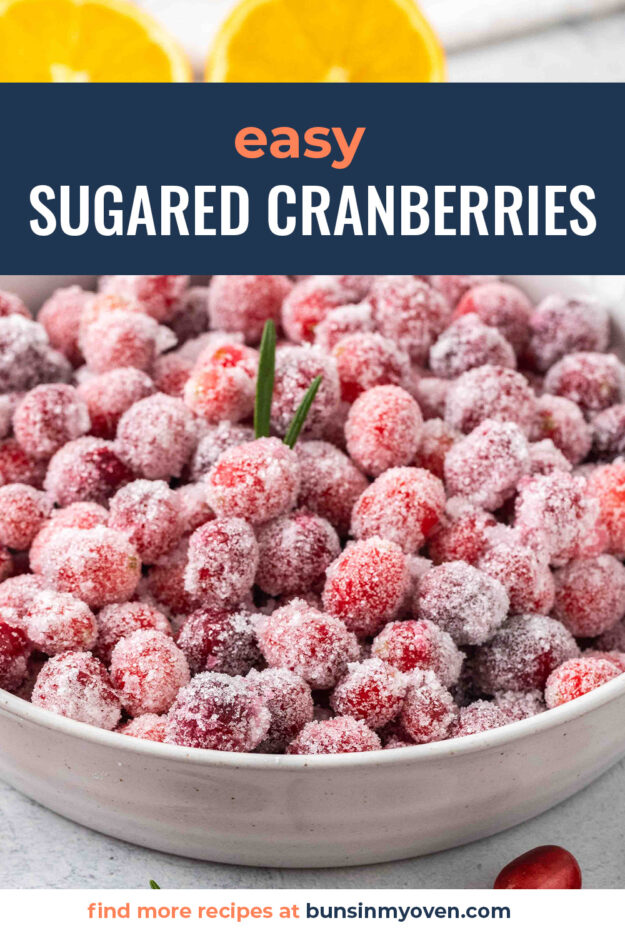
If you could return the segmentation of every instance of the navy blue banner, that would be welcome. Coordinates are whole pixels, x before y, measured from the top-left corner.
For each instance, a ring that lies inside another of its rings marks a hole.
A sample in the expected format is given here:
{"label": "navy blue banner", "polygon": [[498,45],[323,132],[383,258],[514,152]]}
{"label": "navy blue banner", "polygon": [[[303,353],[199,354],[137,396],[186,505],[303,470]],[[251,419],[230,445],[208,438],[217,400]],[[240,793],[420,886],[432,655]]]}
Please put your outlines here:
{"label": "navy blue banner", "polygon": [[221,273],[400,272],[623,273],[625,86],[620,84],[266,85],[2,85],[2,143],[0,147],[0,273],[179,272],[200,274]]}

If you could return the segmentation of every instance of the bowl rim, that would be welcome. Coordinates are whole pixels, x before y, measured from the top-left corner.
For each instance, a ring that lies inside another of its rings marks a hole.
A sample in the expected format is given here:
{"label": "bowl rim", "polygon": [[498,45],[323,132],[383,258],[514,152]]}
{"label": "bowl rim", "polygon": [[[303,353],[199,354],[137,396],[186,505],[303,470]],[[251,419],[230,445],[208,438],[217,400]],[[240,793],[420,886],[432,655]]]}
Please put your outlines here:
{"label": "bowl rim", "polygon": [[80,741],[135,755],[211,768],[258,770],[262,771],[343,770],[402,765],[417,765],[450,757],[458,757],[504,746],[566,725],[625,696],[625,672],[605,684],[567,703],[522,720],[473,735],[389,750],[384,749],[365,752],[317,755],[273,755],[190,748],[126,736],[118,732],[95,727],[45,710],[6,691],[0,690],[0,716],[6,714]]}

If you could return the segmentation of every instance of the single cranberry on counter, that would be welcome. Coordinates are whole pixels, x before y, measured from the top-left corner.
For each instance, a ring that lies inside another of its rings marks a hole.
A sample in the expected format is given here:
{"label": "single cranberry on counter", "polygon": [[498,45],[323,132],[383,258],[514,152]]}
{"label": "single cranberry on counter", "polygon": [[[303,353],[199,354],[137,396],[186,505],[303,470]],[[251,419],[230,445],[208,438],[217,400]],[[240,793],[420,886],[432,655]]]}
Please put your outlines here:
{"label": "single cranberry on counter", "polygon": [[560,846],[552,845],[545,845],[533,849],[514,859],[503,868],[495,880],[493,889],[582,889],[582,874],[578,862],[570,852]]}

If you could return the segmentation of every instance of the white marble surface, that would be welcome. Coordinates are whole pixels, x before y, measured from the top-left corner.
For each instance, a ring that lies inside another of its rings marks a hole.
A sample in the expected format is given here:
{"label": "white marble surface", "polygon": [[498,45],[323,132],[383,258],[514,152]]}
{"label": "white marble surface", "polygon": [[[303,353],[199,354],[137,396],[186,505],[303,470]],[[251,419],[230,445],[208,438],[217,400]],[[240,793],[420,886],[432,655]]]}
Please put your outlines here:
{"label": "white marble surface", "polygon": [[[591,787],[541,817],[489,839],[437,855],[390,864],[342,870],[307,870],[295,871],[237,868],[163,855],[107,838],[50,813],[0,782],[0,888],[87,888],[91,887],[142,888],[153,877],[163,886],[183,888],[240,887],[335,887],[362,888],[489,887],[499,868],[513,856],[540,843],[557,842],[572,850],[581,862],[587,887],[625,888],[625,849],[622,836],[622,823],[625,818],[625,763],[619,764]],[[625,12],[603,18],[561,25],[541,33],[519,36],[496,45],[468,50],[449,57],[451,80],[560,81],[625,81]]]}

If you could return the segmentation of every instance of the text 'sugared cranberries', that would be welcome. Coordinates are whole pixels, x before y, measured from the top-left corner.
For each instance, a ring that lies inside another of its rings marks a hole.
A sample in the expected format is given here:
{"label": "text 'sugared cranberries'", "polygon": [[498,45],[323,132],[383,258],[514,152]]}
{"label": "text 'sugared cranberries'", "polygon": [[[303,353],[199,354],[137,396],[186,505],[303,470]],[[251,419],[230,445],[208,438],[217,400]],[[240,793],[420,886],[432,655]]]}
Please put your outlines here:
{"label": "text 'sugared cranberries'", "polygon": [[464,293],[454,311],[453,318],[456,319],[465,315],[474,313],[487,325],[499,330],[518,354],[522,352],[528,340],[530,316],[533,308],[526,295],[518,288],[511,284],[499,282],[492,282],[475,286]]}
{"label": "text 'sugared cranberries'", "polygon": [[91,293],[75,285],[56,290],[43,305],[39,311],[37,318],[39,323],[45,328],[52,346],[60,352],[75,366],[79,365],[83,360],[82,354],[79,347],[79,330],[81,318],[87,301],[92,297]]}
{"label": "text 'sugared cranberries'", "polygon": [[167,724],[167,716],[147,713],[130,720],[118,728],[117,732],[125,736],[156,742],[165,742],[165,736]]}
{"label": "text 'sugared cranberries'", "polygon": [[264,437],[231,448],[224,452],[208,475],[209,503],[218,517],[240,517],[254,524],[260,524],[280,516],[295,506],[300,483],[300,470],[298,458],[290,448],[274,437]]}
{"label": "text 'sugared cranberries'", "polygon": [[597,523],[599,511],[598,504],[585,480],[560,471],[556,470],[546,476],[534,476],[523,485],[515,504],[515,526],[522,540],[534,549],[544,553],[552,566],[561,566],[584,553],[584,547]]}
{"label": "text 'sugared cranberries'", "polygon": [[408,553],[415,552],[423,545],[443,514],[445,503],[445,492],[440,480],[426,469],[403,467],[388,470],[378,477],[362,494],[355,505],[352,514],[351,533],[357,538],[367,538],[377,536],[396,542]]}
{"label": "text 'sugared cranberries'", "polygon": [[366,540],[351,542],[327,570],[323,599],[324,609],[344,622],[350,630],[362,637],[375,634],[385,624],[395,617],[402,603],[409,584],[409,572],[407,560],[400,547],[393,542],[377,537],[372,537]]}
{"label": "text 'sugared cranberries'", "polygon": [[148,315],[159,322],[165,322],[169,320],[179,304],[189,283],[189,277],[185,275],[116,275],[100,278],[99,289],[104,293],[129,299],[139,302]]}
{"label": "text 'sugared cranberries'", "polygon": [[270,667],[286,668],[297,674],[314,689],[332,688],[345,671],[349,663],[358,659],[359,649],[355,636],[349,633],[344,625],[339,619],[315,609],[302,600],[296,599],[272,613],[270,617],[258,624],[258,637],[261,650]]}
{"label": "text 'sugared cranberries'", "polygon": [[578,352],[605,352],[609,339],[609,322],[607,310],[598,299],[590,297],[571,298],[556,294],[547,296],[537,305],[530,318],[530,338],[527,353],[533,367],[542,372],[546,372],[556,361],[568,354]]}
{"label": "text 'sugared cranberries'", "polygon": [[580,654],[575,640],[565,626],[556,620],[545,616],[533,614],[510,617],[491,642],[478,650],[475,657],[474,677],[483,692],[492,693],[501,690],[525,691],[543,688],[550,673],[566,660]]}
{"label": "text 'sugared cranberries'", "polygon": [[120,419],[117,431],[117,440],[121,457],[136,474],[148,479],[167,479],[180,475],[196,444],[196,429],[192,416],[182,401],[161,393],[157,393],[132,405]]}
{"label": "text 'sugared cranberries'", "polygon": [[503,868],[495,880],[493,889],[580,889],[582,885],[582,875],[579,865],[573,855],[562,847],[551,845],[545,845],[533,849],[514,859]]}
{"label": "text 'sugared cranberries'", "polygon": [[588,416],[623,401],[625,397],[625,367],[615,355],[595,352],[580,352],[568,355],[556,362],[549,370],[545,379],[545,391],[550,394],[567,398],[577,404]]}
{"label": "text 'sugared cranberries'", "polygon": [[0,393],[27,390],[40,383],[67,382],[70,376],[71,368],[64,356],[49,345],[47,334],[41,325],[19,315],[10,315],[6,317],[0,317]]}
{"label": "text 'sugared cranberries'", "polygon": [[461,434],[452,428],[439,418],[425,420],[418,452],[415,459],[415,465],[427,470],[442,479],[444,475],[445,458],[452,446],[462,438]]}
{"label": "text 'sugared cranberries'", "polygon": [[392,340],[411,357],[415,363],[421,364],[426,360],[429,349],[439,334],[445,329],[450,317],[450,308],[442,295],[422,280],[412,276],[379,276],[374,283],[369,298],[377,327],[383,336]]}
{"label": "text 'sugared cranberries'", "polygon": [[601,634],[616,625],[625,613],[625,568],[621,562],[611,555],[604,554],[593,558],[575,560],[556,571],[555,578],[556,587],[554,613],[564,623],[574,636],[588,638]]}
{"label": "text 'sugared cranberries'", "polygon": [[297,410],[312,381],[319,376],[322,380],[308,413],[304,427],[304,433],[313,437],[320,436],[338,405],[340,397],[339,380],[336,363],[331,356],[314,347],[293,347],[287,346],[278,349],[276,355],[274,390],[271,411],[271,421],[277,435],[282,436],[286,433]]}
{"label": "text 'sugared cranberries'", "polygon": [[119,489],[110,501],[108,527],[125,533],[136,548],[143,563],[148,564],[152,563],[160,556],[167,553],[175,546],[180,534],[180,508],[178,492],[171,490],[164,481],[137,480]]}
{"label": "text 'sugared cranberries'", "polygon": [[190,464],[189,476],[192,481],[197,481],[203,478],[226,450],[245,442],[251,442],[254,438],[253,428],[242,425],[234,424],[229,421],[222,421],[217,424],[202,427],[200,431],[200,437],[197,447]]}
{"label": "text 'sugared cranberries'", "polygon": [[609,551],[620,557],[625,556],[625,464],[614,463],[610,465],[599,466],[588,476],[587,490],[590,497],[597,499],[599,506],[599,514],[600,522],[607,532],[609,543]]}
{"label": "text 'sugared cranberries'", "polygon": [[408,392],[393,385],[379,385],[361,394],[351,407],[345,427],[345,432],[348,452],[360,468],[369,475],[376,476],[393,467],[408,465],[414,460],[421,440],[423,421],[419,406]]}
{"label": "text 'sugared cranberries'", "polygon": [[210,422],[218,422],[222,420],[238,421],[249,417],[253,412],[258,360],[258,352],[241,344],[229,343],[209,345],[196,364],[185,386],[184,393],[184,400],[187,406],[192,412]]}
{"label": "text 'sugared cranberries'", "polygon": [[67,506],[76,501],[92,501],[105,505],[115,492],[134,478],[133,473],[120,458],[117,448],[113,443],[93,437],[86,436],[67,443],[56,452],[50,461],[44,483],[45,489],[59,506]]}
{"label": "text 'sugared cranberries'", "polygon": [[70,528],[59,532],[53,539],[53,549],[45,556],[42,566],[42,573],[48,587],[65,592],[71,592],[92,607],[99,608],[110,603],[127,601],[133,594],[139,582],[141,571],[140,560],[127,538],[122,533],[99,526],[88,530]]}
{"label": "text 'sugared cranberries'", "polygon": [[381,749],[381,743],[377,734],[362,721],[349,716],[338,716],[321,722],[316,721],[306,724],[289,746],[287,751],[291,754],[308,756],[315,755],[334,754],[369,751]]}
{"label": "text 'sugared cranberries'", "polygon": [[32,543],[29,554],[30,567],[34,573],[40,573],[45,555],[50,550],[53,539],[58,532],[67,528],[89,529],[101,525],[106,525],[108,518],[108,510],[95,502],[74,502],[64,508],[55,509],[48,520],[44,524]]}
{"label": "text 'sugared cranberries'", "polygon": [[107,439],[114,439],[119,421],[124,413],[136,402],[154,393],[154,383],[148,375],[134,367],[125,367],[111,370],[102,375],[95,375],[80,383],[77,389],[78,394],[86,404],[91,425],[91,432],[96,436]]}
{"label": "text 'sugared cranberries'", "polygon": [[168,715],[166,742],[193,748],[212,749],[227,751],[250,752],[260,744],[269,730],[271,723],[271,715],[255,682],[247,681],[243,677],[209,672],[195,676],[179,693]]}
{"label": "text 'sugared cranberries'", "polygon": [[420,581],[418,594],[415,598],[415,611],[425,618],[432,621],[449,634],[459,644],[479,645],[489,640],[505,619],[509,604],[506,591],[499,581],[462,561],[456,561],[431,568]]}
{"label": "text 'sugared cranberries'", "polygon": [[139,716],[145,713],[163,714],[169,709],[180,689],[190,681],[190,673],[185,656],[170,637],[157,630],[139,629],[119,641],[111,653],[111,680],[125,710],[132,716]]}
{"label": "text 'sugared cranberries'", "polygon": [[272,521],[257,529],[259,560],[255,583],[266,593],[273,596],[304,593],[321,585],[327,568],[340,552],[340,543],[336,533],[328,521],[305,510],[300,510]]}
{"label": "text 'sugared cranberries'", "polygon": [[301,473],[301,482],[298,500],[299,505],[327,519],[336,529],[341,536],[345,536],[349,529],[352,509],[361,494],[367,487],[367,479],[363,474],[347,456],[330,443],[323,441],[305,441],[297,444],[295,451],[298,457]]}
{"label": "text 'sugared cranberries'", "polygon": [[167,618],[153,606],[146,603],[134,602],[113,603],[102,608],[97,616],[98,630],[94,652],[106,665],[110,664],[111,654],[116,644],[123,638],[140,629],[157,630],[170,637],[172,633],[171,627]]}
{"label": "text 'sugared cranberries'", "polygon": [[159,327],[152,318],[140,312],[129,313],[121,310],[100,315],[92,322],[85,326],[84,317],[81,324],[80,347],[88,367],[91,371],[100,374],[116,368],[133,367],[145,371],[149,371],[160,348]]}
{"label": "text 'sugared cranberries'", "polygon": [[592,423],[593,453],[599,460],[610,460],[625,453],[625,404],[617,404],[593,416]]}
{"label": "text 'sugared cranberries'", "polygon": [[232,675],[246,675],[251,668],[259,664],[260,656],[256,636],[256,626],[260,618],[258,614],[250,612],[243,608],[232,611],[219,611],[206,607],[197,610],[187,617],[177,637],[177,643],[184,653],[192,673],[210,670],[226,673]]}
{"label": "text 'sugared cranberries'", "polygon": [[447,393],[445,407],[445,421],[459,432],[468,433],[473,430],[486,419],[515,422],[525,433],[529,433],[535,421],[535,396],[526,379],[517,371],[495,365],[484,365],[466,372],[454,381]]}
{"label": "text 'sugared cranberries'", "polygon": [[605,658],[578,657],[567,660],[551,673],[545,685],[545,700],[547,707],[551,709],[573,700],[620,676],[622,669],[616,664]]}
{"label": "text 'sugared cranberries'", "polygon": [[238,604],[253,585],[259,560],[258,544],[251,525],[239,517],[208,521],[192,534],[189,541],[188,560],[185,572],[185,587],[190,594],[205,603],[214,605],[218,608],[231,607]]}
{"label": "text 'sugared cranberries'", "polygon": [[363,331],[344,338],[334,345],[333,352],[338,368],[342,400],[352,403],[363,392],[375,386],[395,384],[406,387],[410,382],[410,362],[407,354],[401,351],[393,341],[385,338],[377,333]]}
{"label": "text 'sugared cranberries'", "polygon": [[516,722],[544,712],[545,708],[544,695],[540,690],[524,691],[516,691],[509,690],[495,692],[494,702],[505,715],[509,722]]}
{"label": "text 'sugared cranberries'", "polygon": [[314,276],[302,281],[292,288],[284,300],[282,310],[282,326],[287,337],[295,343],[312,342],[315,337],[315,330],[331,309],[351,302],[354,297],[353,291],[341,283],[339,278],[331,276]]}
{"label": "text 'sugared cranberries'", "polygon": [[365,302],[337,307],[329,311],[324,320],[315,328],[314,345],[330,353],[338,343],[350,336],[360,333],[370,333],[375,329],[370,304]]}
{"label": "text 'sugared cranberries'", "polygon": [[498,580],[505,588],[509,598],[511,614],[531,613],[548,614],[553,607],[555,591],[553,576],[544,556],[525,544],[510,529],[504,528],[492,532],[488,549],[478,558],[477,565],[481,570]]}
{"label": "text 'sugared cranberries'", "polygon": [[373,641],[372,654],[403,672],[411,672],[416,668],[433,671],[440,682],[446,687],[450,687],[457,683],[465,655],[457,647],[450,635],[428,620],[421,619],[393,622],[386,625]]}
{"label": "text 'sugared cranberries'", "polygon": [[498,366],[509,369],[516,368],[516,356],[511,345],[497,329],[485,325],[478,316],[472,314],[461,317],[441,334],[429,351],[429,366],[434,375],[441,378],[454,379],[466,371],[485,365]]}
{"label": "text 'sugared cranberries'", "polygon": [[450,693],[441,683],[432,671],[415,670],[410,674],[406,695],[399,719],[400,726],[415,743],[427,743],[442,740],[448,737],[458,713],[457,707]]}
{"label": "text 'sugared cranberries'", "polygon": [[5,621],[0,607],[0,689],[13,692],[17,690],[26,678],[31,648],[27,635],[23,628],[11,624]]}
{"label": "text 'sugared cranberries'", "polygon": [[576,464],[582,461],[589,452],[592,436],[591,430],[577,404],[563,397],[559,397],[549,394],[545,394],[537,398],[535,422],[531,432],[531,439],[536,440],[551,439],[571,463]]}
{"label": "text 'sugared cranberries'", "polygon": [[464,294],[470,289],[485,283],[492,282],[497,280],[496,276],[486,275],[431,275],[429,279],[430,284],[443,295],[452,308],[456,306]]}
{"label": "text 'sugared cranberries'", "polygon": [[50,656],[69,651],[86,651],[91,650],[96,640],[97,630],[97,622],[89,607],[80,599],[68,593],[55,592],[54,590],[40,590],[34,597],[30,604],[24,622],[28,637],[36,649]]}
{"label": "text 'sugared cranberries'", "polygon": [[270,713],[271,723],[266,736],[257,748],[257,752],[268,753],[283,752],[287,746],[306,724],[312,721],[314,716],[314,706],[310,689],[304,680],[289,670],[282,668],[267,668],[260,672],[252,670],[248,675],[248,680],[257,689]]}
{"label": "text 'sugared cranberries'", "polygon": [[32,319],[31,313],[18,295],[8,291],[0,290],[0,318],[8,317],[13,315],[20,316],[29,320]]}
{"label": "text 'sugared cranberries'", "polygon": [[291,289],[291,282],[283,275],[219,275],[212,278],[209,289],[209,299],[210,321],[213,329],[243,333],[247,342],[255,343],[259,341],[266,321],[271,319],[279,324],[282,302]]}
{"label": "text 'sugared cranberries'", "polygon": [[514,494],[520,479],[529,472],[530,458],[528,445],[524,435],[516,423],[486,419],[467,436],[453,445],[445,457],[444,474],[448,494],[452,496],[462,496],[478,507],[491,510],[499,508]]}
{"label": "text 'sugared cranberries'", "polygon": [[121,717],[121,708],[119,700],[111,685],[108,674],[102,664],[88,652],[66,652],[50,659],[45,663],[36,681],[31,700],[35,705],[63,716],[98,727],[111,730],[115,728]]}
{"label": "text 'sugared cranberries'", "polygon": [[19,483],[0,486],[0,544],[14,550],[27,550],[50,514],[52,507],[51,499],[44,493],[30,486]]}
{"label": "text 'sugared cranberries'", "polygon": [[503,726],[511,722],[505,712],[493,701],[479,700],[459,709],[458,717],[453,729],[452,736],[457,737],[470,736]]}
{"label": "text 'sugared cranberries'", "polygon": [[331,702],[334,712],[340,716],[350,716],[357,720],[362,720],[373,729],[383,726],[395,718],[401,710],[408,685],[408,679],[406,675],[390,664],[378,658],[370,658],[361,663],[353,663],[349,665],[347,674],[339,681],[331,697]]}
{"label": "text 'sugared cranberries'", "polygon": [[90,426],[88,410],[75,388],[64,384],[42,384],[29,391],[18,405],[13,416],[13,428],[16,439],[25,452],[36,459],[48,459],[64,444],[88,433]]}

